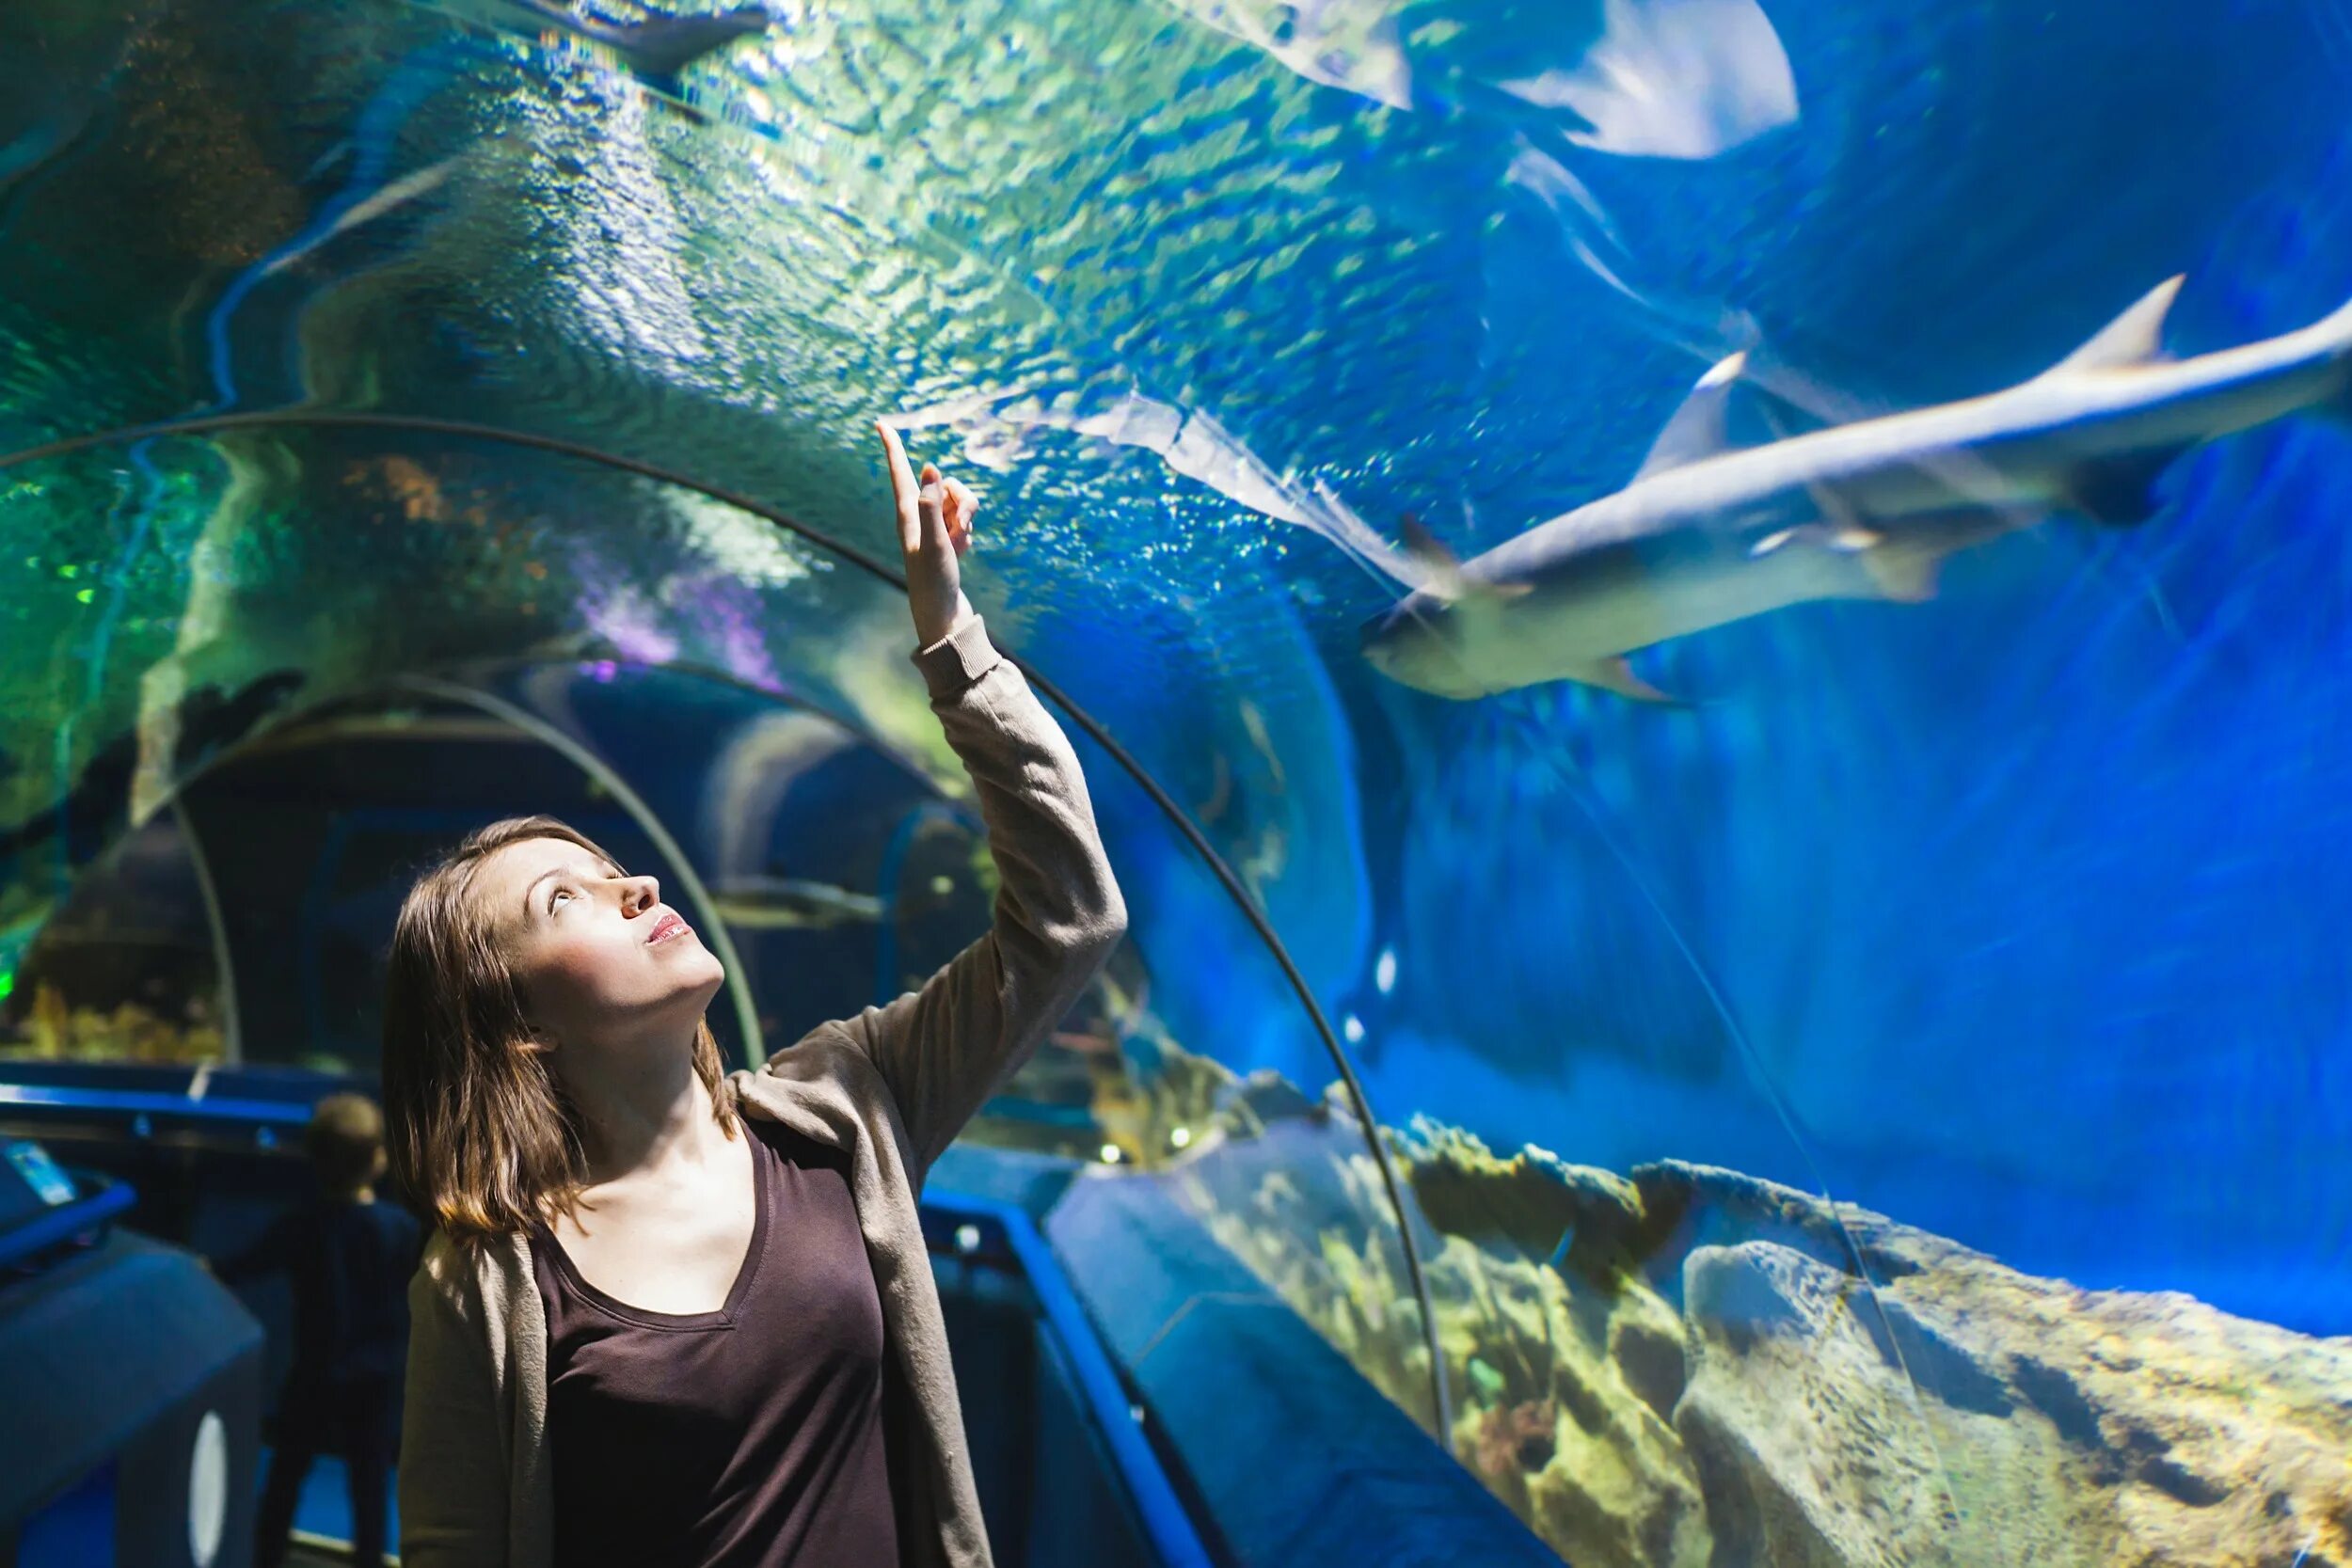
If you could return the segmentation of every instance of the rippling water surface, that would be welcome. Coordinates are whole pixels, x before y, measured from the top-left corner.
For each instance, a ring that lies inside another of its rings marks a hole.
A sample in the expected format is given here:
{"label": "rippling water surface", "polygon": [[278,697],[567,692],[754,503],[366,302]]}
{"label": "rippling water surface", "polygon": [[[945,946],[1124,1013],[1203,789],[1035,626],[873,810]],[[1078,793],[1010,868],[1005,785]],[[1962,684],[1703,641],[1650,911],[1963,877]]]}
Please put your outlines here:
{"label": "rippling water surface", "polygon": [[[2309,1337],[2352,1334],[2352,997],[2340,935],[2352,922],[2352,552],[2344,531],[2352,437],[2322,409],[2298,410],[2164,464],[2144,522],[2103,528],[2060,510],[1951,557],[1929,603],[1807,602],[1633,652],[1633,671],[1683,706],[1549,683],[1464,702],[1407,688],[1365,662],[1359,628],[1448,566],[1413,537],[1467,560],[1627,483],[1707,368],[1744,350],[1726,437],[1743,445],[2000,389],[2044,372],[2166,277],[2186,275],[2161,342],[2185,357],[2300,329],[2352,297],[2351,15],[2339,6],[1835,5],[1820,0],[1260,5],[1247,0],[783,7],[679,40],[680,19],[613,2],[560,13],[511,0],[35,0],[0,20],[0,968],[13,967],[80,869],[216,752],[274,721],[405,672],[523,656],[685,664],[812,702],[954,778],[896,660],[902,610],[823,540],[888,554],[874,416],[984,494],[970,583],[994,631],[1104,724],[1221,854],[1285,945],[1386,1127],[1438,1126],[1602,1173],[1683,1160],[1856,1205],[2039,1279],[2163,1292]],[[1152,973],[1152,1027],[1239,1074],[1264,1069],[1314,1094],[1336,1074],[1324,1040],[1221,890],[1140,791],[1105,784],[1099,801]],[[1540,1402],[1466,1366],[1454,1392],[1506,1415]],[[1966,1494],[1968,1438],[1932,1424],[1933,1473]],[[824,538],[785,534],[725,498],[772,508]],[[1546,1530],[1539,1487],[1496,1488]],[[1521,1454],[1493,1428],[1457,1451]]]}

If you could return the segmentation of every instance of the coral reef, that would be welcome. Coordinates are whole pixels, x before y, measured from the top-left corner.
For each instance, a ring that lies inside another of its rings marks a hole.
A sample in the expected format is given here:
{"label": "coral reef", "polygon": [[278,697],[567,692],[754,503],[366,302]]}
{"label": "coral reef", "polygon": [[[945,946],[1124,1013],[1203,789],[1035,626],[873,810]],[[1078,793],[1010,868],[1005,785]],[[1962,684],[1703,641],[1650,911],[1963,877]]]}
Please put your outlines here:
{"label": "coral reef", "polygon": [[33,987],[33,1000],[21,1025],[12,1027],[0,1016],[0,1059],[193,1063],[223,1060],[226,1052],[221,1030],[211,1021],[209,999],[199,996],[183,1003],[179,1019],[164,1016],[134,1001],[123,1001],[109,1008],[70,1005],[61,989],[43,980]]}
{"label": "coral reef", "polygon": [[[2183,1294],[2089,1291],[2020,1273],[1944,1238],[1733,1171],[1668,1161],[1621,1174],[1573,1165],[1538,1148],[1502,1157],[1462,1131],[1423,1120],[1384,1134],[1409,1190],[1453,1397],[1452,1448],[1566,1560],[1589,1568],[1873,1568],[1893,1564],[2299,1568],[2352,1565],[2352,1339],[2319,1339],[2220,1313]],[[1213,1126],[1160,1175],[1206,1227],[1396,1402],[1434,1426],[1426,1341],[1371,1147],[1336,1094],[1317,1101],[1262,1083],[1220,1097]]]}

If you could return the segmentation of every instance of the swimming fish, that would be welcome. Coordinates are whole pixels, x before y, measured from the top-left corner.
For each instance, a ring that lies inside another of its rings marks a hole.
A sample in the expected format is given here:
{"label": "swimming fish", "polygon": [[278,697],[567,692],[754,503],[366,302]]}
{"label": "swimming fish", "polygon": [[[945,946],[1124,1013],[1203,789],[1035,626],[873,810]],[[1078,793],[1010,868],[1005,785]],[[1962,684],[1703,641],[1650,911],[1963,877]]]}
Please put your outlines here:
{"label": "swimming fish", "polygon": [[1174,8],[1204,24],[1257,48],[1305,79],[1352,92],[1398,110],[1412,108],[1411,70],[1397,39],[1391,4],[1359,0],[1168,0]]}
{"label": "swimming fish", "polygon": [[2049,372],[1989,395],[1734,449],[1724,434],[1724,404],[1745,367],[1741,353],[1708,371],[1627,487],[1539,525],[1466,562],[1454,560],[1422,531],[1407,529],[1407,546],[1427,567],[1422,582],[1360,629],[1362,653],[1383,674],[1421,689],[1460,700],[1564,679],[1649,701],[1672,701],[1629,670],[1626,654],[1674,638],[1811,600],[1852,598],[1911,603],[1931,598],[1945,557],[2065,509],[2119,527],[2145,521],[2158,507],[2151,487],[2163,469],[2191,447],[2315,405],[2343,416],[2352,384],[2352,302],[2312,325],[2236,348],[2172,361],[2160,354],[2161,326],[2183,280],[2178,276],[2159,285]]}
{"label": "swimming fish", "polygon": [[742,39],[769,32],[778,19],[763,5],[753,5],[715,13],[682,16],[656,16],[634,24],[613,24],[576,14],[550,0],[408,0],[413,5],[501,31],[535,34],[552,28],[612,51],[637,78],[675,94],[679,74],[690,65]]}
{"label": "swimming fish", "polygon": [[1299,77],[1400,110],[1464,113],[1482,120],[1555,129],[1576,144],[1620,155],[1703,160],[1797,119],[1796,86],[1786,50],[1756,0],[1166,0],[1173,8],[1263,53]]}

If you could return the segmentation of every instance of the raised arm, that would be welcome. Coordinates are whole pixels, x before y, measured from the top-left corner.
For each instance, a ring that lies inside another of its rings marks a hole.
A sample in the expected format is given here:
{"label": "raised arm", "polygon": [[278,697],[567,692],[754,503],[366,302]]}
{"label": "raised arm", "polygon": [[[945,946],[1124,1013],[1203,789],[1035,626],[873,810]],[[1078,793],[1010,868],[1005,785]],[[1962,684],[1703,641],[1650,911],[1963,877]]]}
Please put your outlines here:
{"label": "raised arm", "polygon": [[884,427],[921,648],[914,656],[946,734],[973,781],[1000,880],[991,928],[914,992],[845,1022],[844,1028],[876,1063],[895,1097],[917,1160],[916,1181],[983,1102],[1017,1069],[1074,1003],[1125,930],[1125,908],[1100,841],[1083,772],[1069,741],[1016,668],[1002,658],[960,592],[954,557],[969,531],[969,492],[944,488],[927,466],[920,493],[895,435]]}

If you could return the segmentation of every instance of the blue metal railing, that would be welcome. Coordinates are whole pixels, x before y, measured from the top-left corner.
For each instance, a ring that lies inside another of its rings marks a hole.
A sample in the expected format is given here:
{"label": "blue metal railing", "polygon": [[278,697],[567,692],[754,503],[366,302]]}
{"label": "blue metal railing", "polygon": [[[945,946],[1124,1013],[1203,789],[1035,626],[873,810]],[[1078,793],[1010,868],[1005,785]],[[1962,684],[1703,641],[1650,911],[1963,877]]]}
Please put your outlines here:
{"label": "blue metal railing", "polygon": [[8,1268],[75,1236],[103,1226],[134,1206],[136,1195],[130,1185],[87,1171],[72,1170],[77,1188],[95,1184],[95,1189],[72,1201],[43,1212],[0,1234],[0,1268]]}
{"label": "blue metal railing", "polygon": [[183,1093],[0,1083],[0,1105],[139,1116],[166,1116],[215,1120],[255,1121],[295,1127],[307,1125],[312,1110],[309,1104],[270,1100],[208,1096],[199,1100]]}
{"label": "blue metal railing", "polygon": [[1025,1212],[1003,1202],[954,1194],[930,1194],[922,1200],[927,1218],[976,1228],[979,1232],[952,1250],[975,1253],[998,1237],[1026,1280],[1043,1320],[1064,1355],[1164,1568],[1211,1568],[1214,1561],[1151,1442],[1138,1425],[1138,1409],[1049,1245]]}

